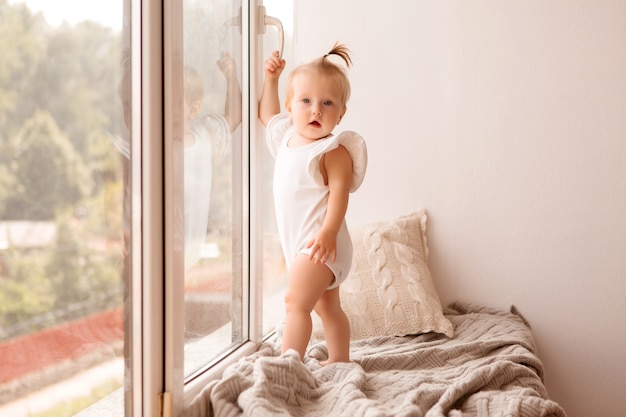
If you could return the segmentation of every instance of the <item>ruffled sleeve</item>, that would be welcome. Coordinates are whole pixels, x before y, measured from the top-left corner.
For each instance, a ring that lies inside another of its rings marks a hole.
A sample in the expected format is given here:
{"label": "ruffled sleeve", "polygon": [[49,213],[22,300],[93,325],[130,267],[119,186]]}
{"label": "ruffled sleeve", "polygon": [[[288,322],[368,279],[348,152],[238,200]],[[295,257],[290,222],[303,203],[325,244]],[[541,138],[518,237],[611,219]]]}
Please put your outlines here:
{"label": "ruffled sleeve", "polygon": [[361,185],[364,179],[368,161],[366,144],[362,136],[352,131],[345,131],[328,141],[320,152],[316,152],[309,160],[308,169],[309,173],[312,177],[321,179],[319,172],[319,162],[322,154],[336,149],[339,145],[343,145],[348,151],[352,159],[353,168],[351,184],[349,190],[351,193],[357,190]]}
{"label": "ruffled sleeve", "polygon": [[280,113],[271,118],[266,127],[266,144],[270,153],[275,158],[287,131],[293,124],[289,113]]}
{"label": "ruffled sleeve", "polygon": [[192,126],[192,129],[196,135],[196,140],[209,140],[212,148],[212,160],[215,164],[225,158],[230,145],[232,135],[230,132],[230,128],[226,119],[220,115],[206,115],[196,120]]}

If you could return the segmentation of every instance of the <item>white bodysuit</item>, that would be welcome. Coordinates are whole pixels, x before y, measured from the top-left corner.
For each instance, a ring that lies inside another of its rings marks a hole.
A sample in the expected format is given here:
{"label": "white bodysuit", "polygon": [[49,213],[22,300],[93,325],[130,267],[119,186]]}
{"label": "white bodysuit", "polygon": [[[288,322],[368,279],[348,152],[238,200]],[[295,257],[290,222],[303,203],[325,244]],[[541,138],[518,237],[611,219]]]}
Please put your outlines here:
{"label": "white bodysuit", "polygon": [[[305,248],[321,227],[326,214],[329,194],[329,188],[325,183],[319,167],[321,155],[335,149],[341,144],[348,150],[353,162],[353,173],[349,191],[354,192],[359,188],[363,180],[367,165],[367,150],[363,138],[355,132],[348,131],[319,140],[307,145],[292,148],[288,146],[289,139],[293,137],[296,132],[289,114],[280,114],[273,117],[267,125],[266,140],[271,154],[276,158],[274,174],[274,201],[278,232],[288,269],[294,259],[299,253],[310,254],[310,249]],[[328,290],[338,287],[348,275],[352,262],[352,242],[344,219],[339,231],[336,244],[337,254],[335,262],[327,261],[326,264],[334,274],[335,278]]]}
{"label": "white bodysuit", "polygon": [[[209,218],[213,169],[214,165],[225,157],[228,151],[231,140],[231,133],[227,120],[221,115],[207,115],[196,118],[193,122],[189,134],[193,136],[193,143],[185,147],[181,141],[174,141],[173,147],[174,175],[183,175],[183,190],[176,190],[175,194],[179,195],[184,191],[184,206],[176,204],[174,208],[174,250],[179,251],[184,250],[185,272],[199,260],[201,247],[205,243]],[[118,150],[125,158],[130,159],[131,145],[129,141],[130,134],[119,137],[110,135],[111,140]],[[125,190],[124,207],[124,225],[126,230],[130,230],[130,186],[126,186]]]}
{"label": "white bodysuit", "polygon": [[184,236],[184,247],[185,271],[198,261],[201,248],[206,239],[210,208],[213,168],[216,163],[223,159],[227,151],[231,136],[228,123],[223,116],[213,115],[198,117],[193,123],[190,132],[194,139],[193,144],[184,147]]}

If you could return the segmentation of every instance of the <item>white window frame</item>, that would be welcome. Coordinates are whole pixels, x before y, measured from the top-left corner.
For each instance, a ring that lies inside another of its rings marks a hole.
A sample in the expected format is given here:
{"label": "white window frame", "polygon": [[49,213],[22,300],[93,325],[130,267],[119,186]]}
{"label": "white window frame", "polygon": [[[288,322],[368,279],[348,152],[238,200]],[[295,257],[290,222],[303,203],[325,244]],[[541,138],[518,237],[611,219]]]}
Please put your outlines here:
{"label": "white window frame", "polygon": [[[133,115],[133,137],[143,139],[133,142],[133,155],[141,155],[141,165],[133,164],[141,178],[140,196],[143,204],[133,201],[133,210],[140,210],[139,223],[132,225],[136,236],[141,236],[133,246],[133,253],[138,254],[133,260],[133,279],[139,280],[133,288],[142,288],[140,298],[133,293],[133,317],[140,318],[133,327],[133,417],[162,415],[160,408],[165,407],[163,415],[178,415],[210,380],[218,378],[229,364],[256,351],[262,338],[262,230],[261,217],[249,207],[261,207],[261,151],[257,106],[260,71],[250,76],[250,68],[259,68],[260,44],[257,27],[258,1],[242,2],[242,52],[242,80],[242,136],[240,174],[244,181],[239,195],[241,211],[232,217],[241,219],[241,240],[244,307],[243,318],[243,343],[216,360],[201,373],[185,384],[183,372],[184,323],[183,282],[176,278],[180,259],[171,246],[173,227],[172,217],[174,185],[171,177],[171,145],[176,133],[176,101],[183,99],[174,95],[183,89],[175,84],[181,80],[182,59],[182,0],[166,0],[160,2],[141,0],[141,11],[133,2],[133,16],[141,15],[141,28],[131,33],[133,63],[142,63],[133,67],[132,109],[141,108],[141,116]],[[164,138],[163,143],[150,138]]]}
{"label": "white window frame", "polygon": [[158,401],[163,390],[164,372],[164,257],[165,249],[164,232],[163,147],[157,138],[164,138],[162,121],[164,117],[163,106],[163,29],[162,25],[163,3],[146,0],[131,2],[131,57],[132,77],[131,110],[140,109],[139,114],[132,112],[132,175],[133,199],[139,195],[139,201],[132,200],[132,276],[133,284],[132,305],[133,328],[132,347],[132,386],[133,416],[159,416]]}
{"label": "white window frame", "polygon": [[258,120],[258,93],[262,80],[262,32],[259,27],[263,19],[259,12],[262,0],[242,1],[242,125],[241,158],[235,169],[240,170],[243,185],[234,199],[240,199],[241,212],[233,216],[241,219],[241,245],[243,284],[243,341],[185,381],[184,371],[184,281],[176,278],[181,254],[175,253],[172,238],[174,226],[172,218],[174,185],[172,177],[171,155],[176,123],[181,105],[176,106],[176,91],[182,92],[182,76],[182,0],[125,0],[130,2],[129,10],[130,58],[130,74],[131,193],[131,236],[130,311],[125,316],[125,328],[131,340],[123,396],[116,396],[93,405],[79,414],[84,417],[109,413],[109,407],[124,408],[125,415],[135,417],[178,416],[210,381],[220,378],[227,366],[256,351],[263,338],[263,228],[262,157],[264,148],[262,126]]}

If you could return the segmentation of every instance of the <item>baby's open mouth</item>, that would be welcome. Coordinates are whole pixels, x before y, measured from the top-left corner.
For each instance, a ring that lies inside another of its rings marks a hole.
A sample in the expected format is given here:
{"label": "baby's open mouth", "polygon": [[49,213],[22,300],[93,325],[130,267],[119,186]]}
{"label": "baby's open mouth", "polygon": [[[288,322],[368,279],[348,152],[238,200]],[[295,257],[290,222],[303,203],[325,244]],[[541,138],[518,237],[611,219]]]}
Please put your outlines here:
{"label": "baby's open mouth", "polygon": [[317,121],[313,121],[308,124],[314,127],[321,127],[321,124]]}

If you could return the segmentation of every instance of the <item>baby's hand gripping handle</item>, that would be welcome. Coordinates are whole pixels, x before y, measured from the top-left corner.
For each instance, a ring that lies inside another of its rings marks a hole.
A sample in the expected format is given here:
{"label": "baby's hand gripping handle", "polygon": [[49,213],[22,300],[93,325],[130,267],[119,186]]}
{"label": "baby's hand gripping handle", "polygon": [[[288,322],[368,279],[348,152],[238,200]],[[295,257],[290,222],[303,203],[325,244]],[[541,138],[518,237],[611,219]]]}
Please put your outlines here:
{"label": "baby's hand gripping handle", "polygon": [[259,25],[259,29],[260,33],[265,33],[265,26],[275,26],[277,30],[279,46],[279,58],[281,58],[283,54],[284,46],[284,31],[282,23],[279,19],[274,17],[266,15],[266,10],[264,6],[259,6],[259,22],[263,22]]}

